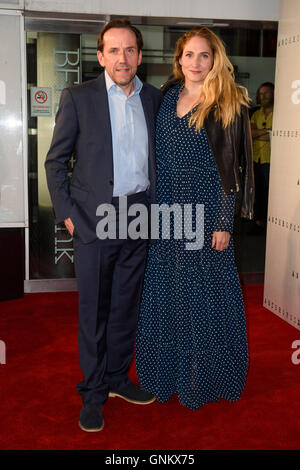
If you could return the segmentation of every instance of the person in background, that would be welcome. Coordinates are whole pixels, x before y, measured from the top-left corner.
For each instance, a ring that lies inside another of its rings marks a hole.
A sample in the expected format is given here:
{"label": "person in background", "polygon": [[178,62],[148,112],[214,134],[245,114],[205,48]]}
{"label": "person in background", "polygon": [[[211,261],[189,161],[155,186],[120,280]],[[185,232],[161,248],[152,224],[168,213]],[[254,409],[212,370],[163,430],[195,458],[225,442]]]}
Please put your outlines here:
{"label": "person in background", "polygon": [[274,85],[270,82],[266,82],[261,84],[257,92],[257,102],[261,107],[251,115],[251,129],[253,141],[253,159],[254,163],[255,193],[254,218],[256,226],[254,228],[257,232],[264,231],[266,226],[267,218],[269,182],[271,143],[272,122],[273,118],[274,92]]}
{"label": "person in background", "polygon": [[[105,70],[98,78],[63,90],[52,141],[45,163],[48,185],[56,216],[56,223],[63,223],[73,237],[75,266],[79,295],[79,320],[78,335],[80,364],[84,378],[76,387],[83,401],[78,424],[83,431],[94,432],[103,430],[102,406],[108,397],[119,397],[131,403],[146,404],[153,402],[155,397],[131,382],[127,374],[133,354],[138,312],[148,244],[144,239],[99,238],[96,233],[97,221],[97,208],[102,204],[111,204],[118,213],[119,197],[126,196],[128,207],[137,203],[148,205],[154,198],[156,181],[154,144],[155,118],[162,100],[161,92],[148,84],[142,83],[136,75],[138,66],[141,62],[143,41],[140,31],[127,20],[115,19],[105,25],[98,37],[97,53],[98,61]],[[68,178],[68,162],[76,149],[76,161],[70,182]],[[117,231],[121,228],[117,219]]]}
{"label": "person in background", "polygon": [[[191,225],[203,242],[186,245],[190,240],[189,236],[175,237],[173,232],[179,228],[186,234],[178,211],[172,219],[169,239],[161,237],[150,242],[136,342],[136,360],[138,377],[143,389],[157,396],[158,402],[166,402],[174,394],[178,395],[180,403],[194,410],[209,402],[222,398],[232,401],[238,400],[244,388],[248,367],[248,353],[243,299],[234,259],[233,245],[231,236],[236,192],[242,191],[241,216],[252,219],[254,191],[251,132],[248,111],[248,90],[235,84],[232,67],[222,42],[209,28],[203,27],[190,30],[178,39],[173,66],[173,87],[163,87],[167,92],[157,118],[156,141],[157,185],[157,203],[161,206],[192,207]],[[204,207],[204,220],[197,216],[196,205]]]}

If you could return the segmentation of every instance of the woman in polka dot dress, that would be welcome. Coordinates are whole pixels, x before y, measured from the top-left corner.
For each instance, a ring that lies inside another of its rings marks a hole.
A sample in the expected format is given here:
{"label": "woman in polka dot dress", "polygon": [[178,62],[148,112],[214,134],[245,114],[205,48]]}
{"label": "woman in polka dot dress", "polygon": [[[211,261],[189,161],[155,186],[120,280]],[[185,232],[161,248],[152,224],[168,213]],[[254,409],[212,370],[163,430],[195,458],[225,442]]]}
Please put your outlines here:
{"label": "woman in polka dot dress", "polygon": [[[158,117],[157,126],[157,204],[179,204],[183,208],[187,203],[193,206],[192,226],[204,244],[200,249],[186,249],[189,238],[176,239],[173,235],[168,240],[161,237],[150,245],[144,284],[136,343],[136,359],[138,376],[143,389],[157,396],[158,402],[165,402],[175,393],[181,404],[196,410],[206,403],[222,398],[232,401],[238,400],[244,388],[248,366],[248,355],[243,300],[236,268],[231,237],[235,199],[235,194],[225,192],[205,128],[206,119],[212,109],[219,109],[219,115],[215,113],[215,120],[222,123],[221,132],[229,128],[242,107],[246,108],[249,100],[246,90],[234,83],[232,68],[222,43],[208,28],[198,28],[187,33],[178,40],[174,63],[174,76],[182,79],[182,83],[173,87],[167,92]],[[197,230],[196,203],[204,206],[204,234]],[[171,235],[180,221],[177,214],[171,220]]]}

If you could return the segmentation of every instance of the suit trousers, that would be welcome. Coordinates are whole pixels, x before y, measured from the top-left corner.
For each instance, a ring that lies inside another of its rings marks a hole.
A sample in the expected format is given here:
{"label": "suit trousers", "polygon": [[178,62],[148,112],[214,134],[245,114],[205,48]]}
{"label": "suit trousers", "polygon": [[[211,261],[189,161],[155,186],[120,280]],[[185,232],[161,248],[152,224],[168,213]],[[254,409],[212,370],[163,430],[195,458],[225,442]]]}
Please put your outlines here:
{"label": "suit trousers", "polygon": [[[79,300],[78,333],[79,360],[84,380],[78,383],[77,389],[81,396],[84,403],[88,402],[97,404],[101,404],[106,400],[110,389],[121,388],[129,383],[127,374],[133,353],[147,252],[148,240],[142,239],[99,239],[87,244],[82,243],[79,237],[74,234],[74,248],[75,270],[78,284]],[[147,192],[143,192],[128,196],[127,201],[128,209],[132,204],[141,203],[148,206]],[[118,208],[118,198],[112,198],[116,211],[117,234],[119,225]],[[127,217],[127,226],[135,218]]]}

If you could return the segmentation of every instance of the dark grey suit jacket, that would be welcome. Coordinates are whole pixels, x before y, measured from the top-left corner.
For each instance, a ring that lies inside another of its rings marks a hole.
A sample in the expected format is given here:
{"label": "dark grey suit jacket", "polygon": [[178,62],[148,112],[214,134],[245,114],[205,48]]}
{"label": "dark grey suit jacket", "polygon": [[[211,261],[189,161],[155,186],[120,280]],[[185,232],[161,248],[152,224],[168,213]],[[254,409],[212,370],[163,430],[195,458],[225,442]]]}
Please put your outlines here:
{"label": "dark grey suit jacket", "polygon": [[[84,243],[88,243],[96,239],[96,227],[97,223],[96,210],[101,203],[111,203],[113,191],[113,159],[112,140],[107,91],[103,73],[98,78],[63,90],[61,94],[59,109],[56,116],[56,123],[52,140],[45,164],[48,186],[56,217],[55,223],[62,223],[65,219],[70,217],[76,229],[78,235]],[[154,202],[156,181],[155,170],[155,121],[162,99],[162,93],[151,85],[144,83],[140,95],[147,125],[149,148],[149,177],[150,181],[149,196],[150,202]],[[76,160],[71,179],[68,178],[69,168],[69,161],[74,150],[76,154]]]}

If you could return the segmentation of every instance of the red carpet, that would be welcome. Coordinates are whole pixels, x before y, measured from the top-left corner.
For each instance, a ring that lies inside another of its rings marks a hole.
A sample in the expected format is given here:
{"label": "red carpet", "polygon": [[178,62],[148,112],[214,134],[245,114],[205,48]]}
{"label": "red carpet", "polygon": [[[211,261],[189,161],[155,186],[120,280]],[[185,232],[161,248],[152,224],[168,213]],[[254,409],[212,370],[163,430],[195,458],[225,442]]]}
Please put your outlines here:
{"label": "red carpet", "polygon": [[[76,383],[81,377],[77,353],[77,293],[26,294],[24,299],[0,303],[0,339],[6,343],[6,364],[0,366],[0,449],[10,450],[15,449],[114,449],[186,450],[205,449],[219,450],[240,449],[300,449],[300,413],[299,404],[300,382],[300,367],[291,363],[292,341],[300,339],[300,332],[261,306],[263,287],[250,285],[244,289],[247,316],[250,365],[246,388],[240,402],[230,403],[222,400],[218,403],[211,403],[196,411],[190,410],[180,405],[175,396],[166,404],[155,403],[147,406],[133,405],[112,397],[106,402],[103,413],[105,422],[104,430],[99,433],[85,433],[79,429],[77,422],[81,405],[80,398],[76,391]],[[135,366],[133,362],[130,372],[131,378],[136,381]]]}

